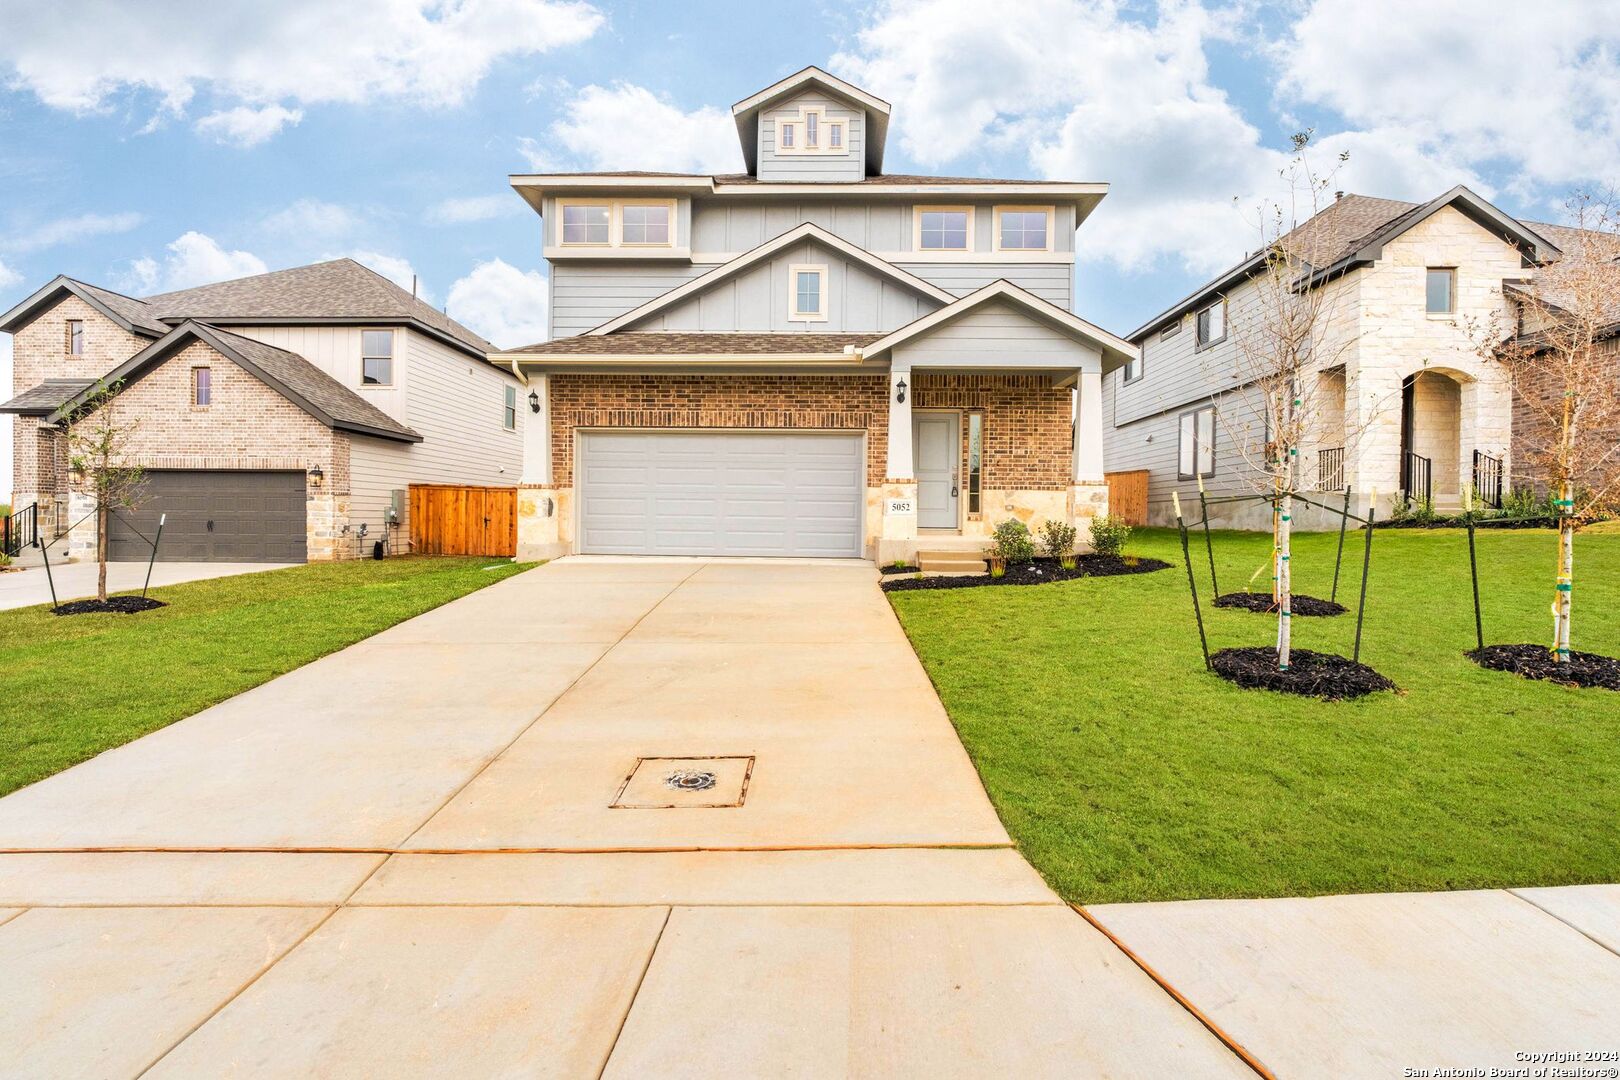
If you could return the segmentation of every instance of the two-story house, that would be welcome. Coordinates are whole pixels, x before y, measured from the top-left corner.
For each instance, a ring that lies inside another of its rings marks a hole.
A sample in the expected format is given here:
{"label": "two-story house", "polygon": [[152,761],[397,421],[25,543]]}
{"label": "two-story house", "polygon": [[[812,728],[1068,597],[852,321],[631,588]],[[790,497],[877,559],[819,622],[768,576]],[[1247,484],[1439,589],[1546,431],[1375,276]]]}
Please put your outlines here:
{"label": "two-story house", "polygon": [[[1424,204],[1346,194],[1278,242],[1311,244],[1310,274],[1297,287],[1333,291],[1322,310],[1321,365],[1310,373],[1315,435],[1300,455],[1306,486],[1326,494],[1354,490],[1359,508],[1375,489],[1384,515],[1396,498],[1427,499],[1439,510],[1459,509],[1466,489],[1489,500],[1499,498],[1508,471],[1513,435],[1511,386],[1506,371],[1480,357],[1478,339],[1495,315],[1508,318],[1504,290],[1559,254],[1551,227],[1517,220],[1460,185]],[[1252,462],[1265,442],[1263,411],[1252,398],[1254,365],[1238,354],[1246,319],[1256,319],[1257,279],[1267,271],[1264,251],[1251,255],[1130,333],[1141,357],[1110,375],[1103,386],[1108,470],[1150,472],[1149,521],[1171,524],[1170,492],[1194,498],[1199,480],[1216,495],[1251,492]],[[1270,508],[1263,503],[1236,503],[1212,512],[1214,522],[1238,528],[1270,528]]]}
{"label": "two-story house", "polygon": [[65,424],[102,383],[115,387],[114,410],[127,433],[120,458],[147,471],[138,507],[109,523],[110,558],[146,560],[159,517],[167,515],[159,559],[292,562],[367,555],[378,540],[394,553],[409,549],[408,488],[413,482],[513,486],[521,471],[524,414],[516,375],[486,362],[490,343],[373,271],[344,259],[139,299],[60,276],[0,317],[0,330],[14,334],[14,395],[0,410],[14,414],[15,513],[30,515],[47,541],[68,531],[66,556],[94,555],[94,503],[71,466]]}
{"label": "two-story house", "polygon": [[1107,191],[1103,184],[884,174],[882,168],[891,108],[867,92],[812,66],[734,105],[746,174],[615,173],[515,175],[510,183],[540,216],[550,275],[552,340],[491,356],[526,379],[529,417],[519,511],[519,555],[595,553],[851,556],[893,561],[928,551],[981,550],[992,526],[1003,519],[1084,521],[1104,509],[1102,379],[1136,355],[1134,348],[1071,311],[1075,232]]}

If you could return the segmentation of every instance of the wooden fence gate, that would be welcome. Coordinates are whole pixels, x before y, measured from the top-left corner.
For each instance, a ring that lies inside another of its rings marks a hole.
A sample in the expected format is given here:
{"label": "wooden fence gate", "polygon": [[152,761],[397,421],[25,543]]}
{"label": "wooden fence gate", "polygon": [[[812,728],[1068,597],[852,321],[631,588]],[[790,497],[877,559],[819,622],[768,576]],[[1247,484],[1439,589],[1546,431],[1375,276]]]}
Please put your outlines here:
{"label": "wooden fence gate", "polygon": [[516,553],[517,488],[421,484],[409,486],[409,523],[412,551],[417,554],[450,555],[510,556]]}
{"label": "wooden fence gate", "polygon": [[1148,519],[1148,492],[1150,472],[1145,470],[1105,473],[1108,490],[1109,512],[1133,526],[1146,526]]}

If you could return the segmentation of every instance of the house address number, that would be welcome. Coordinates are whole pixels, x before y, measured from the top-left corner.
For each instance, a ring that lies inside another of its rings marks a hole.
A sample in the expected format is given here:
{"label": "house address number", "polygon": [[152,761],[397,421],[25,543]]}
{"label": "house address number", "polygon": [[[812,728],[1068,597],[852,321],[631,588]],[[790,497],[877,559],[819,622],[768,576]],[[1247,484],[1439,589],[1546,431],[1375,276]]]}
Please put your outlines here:
{"label": "house address number", "polygon": [[915,510],[914,500],[906,498],[888,500],[886,514],[893,515],[912,514]]}

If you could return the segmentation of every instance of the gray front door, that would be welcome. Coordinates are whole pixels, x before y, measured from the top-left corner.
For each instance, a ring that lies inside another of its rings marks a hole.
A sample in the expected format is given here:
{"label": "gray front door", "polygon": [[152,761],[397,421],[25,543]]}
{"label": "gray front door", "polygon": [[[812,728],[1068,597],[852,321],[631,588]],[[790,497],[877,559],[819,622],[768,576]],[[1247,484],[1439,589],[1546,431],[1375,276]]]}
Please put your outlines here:
{"label": "gray front door", "polygon": [[913,440],[916,476],[918,483],[918,526],[924,528],[956,529],[959,525],[958,503],[959,497],[958,473],[960,452],[959,415],[954,413],[929,414],[919,413],[913,417]]}
{"label": "gray front door", "polygon": [[109,521],[109,559],[116,561],[146,561],[151,555],[150,539],[156,539],[160,514],[167,516],[157,554],[158,561],[303,562],[306,558],[306,501],[305,474],[300,471],[209,471],[149,471],[136,511],[121,511]]}
{"label": "gray front door", "polygon": [[672,555],[861,556],[865,499],[865,452],[860,434],[661,432],[585,433],[581,436],[578,488],[579,549],[582,553]]}

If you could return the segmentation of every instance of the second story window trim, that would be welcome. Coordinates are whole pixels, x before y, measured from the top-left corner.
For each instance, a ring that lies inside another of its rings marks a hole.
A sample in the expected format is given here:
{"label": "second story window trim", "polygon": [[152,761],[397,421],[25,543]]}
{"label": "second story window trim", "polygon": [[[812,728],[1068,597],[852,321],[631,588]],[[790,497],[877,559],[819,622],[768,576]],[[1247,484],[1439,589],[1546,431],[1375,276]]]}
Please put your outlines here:
{"label": "second story window trim", "polygon": [[824,322],[828,320],[827,305],[827,266],[823,264],[793,264],[788,267],[788,321],[793,322]]}
{"label": "second story window trim", "polygon": [[83,320],[75,319],[66,320],[65,332],[66,336],[66,353],[70,356],[82,356],[84,352],[85,338]]}
{"label": "second story window trim", "polygon": [[1200,350],[1219,344],[1227,338],[1227,301],[1223,298],[1213,303],[1199,309],[1194,317],[1197,330],[1196,348]]}
{"label": "second story window trim", "polygon": [[507,431],[515,431],[517,426],[517,387],[507,383],[504,387],[502,418],[502,428]]}
{"label": "second story window trim", "polygon": [[393,329],[366,329],[361,331],[362,357],[361,382],[363,386],[392,386],[394,382],[395,349],[397,335]]}
{"label": "second story window trim", "polygon": [[1144,357],[1140,354],[1127,361],[1122,370],[1123,382],[1127,384],[1134,383],[1140,380],[1144,373]]}
{"label": "second story window trim", "polygon": [[559,198],[557,205],[557,243],[563,249],[591,249],[640,248],[668,249],[674,247],[677,218],[676,200],[656,198]]}
{"label": "second story window trim", "polygon": [[974,207],[970,205],[916,205],[913,209],[913,250],[918,252],[971,251],[975,248]]}
{"label": "second story window trim", "polygon": [[1432,266],[1426,268],[1425,283],[1425,311],[1428,316],[1450,316],[1456,313],[1456,289],[1457,271],[1455,267],[1440,267]]}
{"label": "second story window trim", "polygon": [[195,408],[204,409],[210,407],[212,402],[211,387],[211,368],[205,364],[191,368],[191,405]]}
{"label": "second story window trim", "polygon": [[1051,205],[1008,205],[995,205],[993,212],[992,249],[998,252],[1050,252],[1054,249],[1055,207]]}
{"label": "second story window trim", "polygon": [[794,112],[786,111],[776,114],[775,153],[779,156],[846,155],[848,148],[848,120],[839,118],[828,118],[825,107],[806,105]]}

